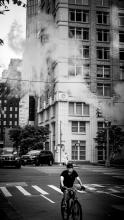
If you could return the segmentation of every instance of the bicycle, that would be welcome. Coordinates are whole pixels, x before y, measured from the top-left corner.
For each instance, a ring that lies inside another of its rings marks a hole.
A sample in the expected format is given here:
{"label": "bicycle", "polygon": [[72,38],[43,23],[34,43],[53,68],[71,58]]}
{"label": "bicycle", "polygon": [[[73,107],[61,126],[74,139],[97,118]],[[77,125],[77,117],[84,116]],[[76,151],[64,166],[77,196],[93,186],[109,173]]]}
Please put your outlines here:
{"label": "bicycle", "polygon": [[82,220],[83,216],[82,218],[82,209],[81,205],[78,200],[78,198],[76,194],[77,189],[73,187],[71,188],[66,188],[64,189],[68,191],[68,200],[67,200],[65,205],[65,201],[63,197],[62,199],[61,204],[61,211],[62,219],[65,220]]}

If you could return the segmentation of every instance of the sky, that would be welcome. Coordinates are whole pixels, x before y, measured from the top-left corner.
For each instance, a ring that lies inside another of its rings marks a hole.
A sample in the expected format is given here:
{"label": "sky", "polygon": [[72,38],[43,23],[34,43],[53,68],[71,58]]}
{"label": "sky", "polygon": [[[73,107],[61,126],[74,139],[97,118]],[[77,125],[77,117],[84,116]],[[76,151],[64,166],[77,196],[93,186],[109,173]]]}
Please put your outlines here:
{"label": "sky", "polygon": [[[26,25],[26,9],[23,7],[10,4],[9,6],[8,4],[8,9],[10,9],[10,11],[5,12],[4,15],[0,14],[0,38],[4,40],[4,45],[2,46],[0,46],[0,77],[2,72],[2,71],[7,68],[11,58],[22,58],[22,52],[23,52],[22,48],[14,48],[14,45],[16,45],[21,41],[25,39]],[[16,39],[18,39],[18,41],[19,42],[13,40]],[[16,37],[19,33],[19,38]],[[25,0],[22,1],[25,3]],[[14,37],[15,35],[15,38]]]}

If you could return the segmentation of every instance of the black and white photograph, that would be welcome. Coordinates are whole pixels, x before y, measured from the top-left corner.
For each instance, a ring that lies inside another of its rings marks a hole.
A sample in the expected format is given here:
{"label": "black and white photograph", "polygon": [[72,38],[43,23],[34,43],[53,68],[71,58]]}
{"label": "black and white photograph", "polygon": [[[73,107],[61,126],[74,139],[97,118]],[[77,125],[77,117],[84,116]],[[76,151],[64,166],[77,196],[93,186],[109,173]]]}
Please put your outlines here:
{"label": "black and white photograph", "polygon": [[124,0],[0,0],[0,220],[103,220],[124,219]]}

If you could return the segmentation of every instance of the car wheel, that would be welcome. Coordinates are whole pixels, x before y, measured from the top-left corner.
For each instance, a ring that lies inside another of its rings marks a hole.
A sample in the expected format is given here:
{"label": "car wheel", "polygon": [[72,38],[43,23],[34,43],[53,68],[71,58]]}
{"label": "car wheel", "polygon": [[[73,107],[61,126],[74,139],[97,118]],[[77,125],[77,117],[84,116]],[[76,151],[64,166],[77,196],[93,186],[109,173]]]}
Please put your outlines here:
{"label": "car wheel", "polygon": [[35,162],[35,166],[39,166],[40,164],[39,160],[37,159]]}
{"label": "car wheel", "polygon": [[21,164],[19,164],[15,167],[18,169],[22,168],[21,167]]}
{"label": "car wheel", "polygon": [[52,160],[49,160],[49,164],[47,165],[52,166],[53,162]]}

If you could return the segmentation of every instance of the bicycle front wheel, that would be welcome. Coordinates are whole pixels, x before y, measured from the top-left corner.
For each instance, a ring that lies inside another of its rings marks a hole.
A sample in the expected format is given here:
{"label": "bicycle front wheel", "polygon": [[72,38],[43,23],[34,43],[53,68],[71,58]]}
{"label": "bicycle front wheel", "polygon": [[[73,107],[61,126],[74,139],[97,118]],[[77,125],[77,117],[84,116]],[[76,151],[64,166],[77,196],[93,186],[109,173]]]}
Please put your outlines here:
{"label": "bicycle front wheel", "polygon": [[74,220],[82,220],[82,208],[78,200],[76,200],[75,202],[74,200],[73,211],[73,215],[72,213],[73,219]]}
{"label": "bicycle front wheel", "polygon": [[64,200],[65,199],[62,199],[61,204],[61,211],[62,219],[64,220],[68,220],[69,218],[68,204],[68,201],[66,206],[65,207]]}

